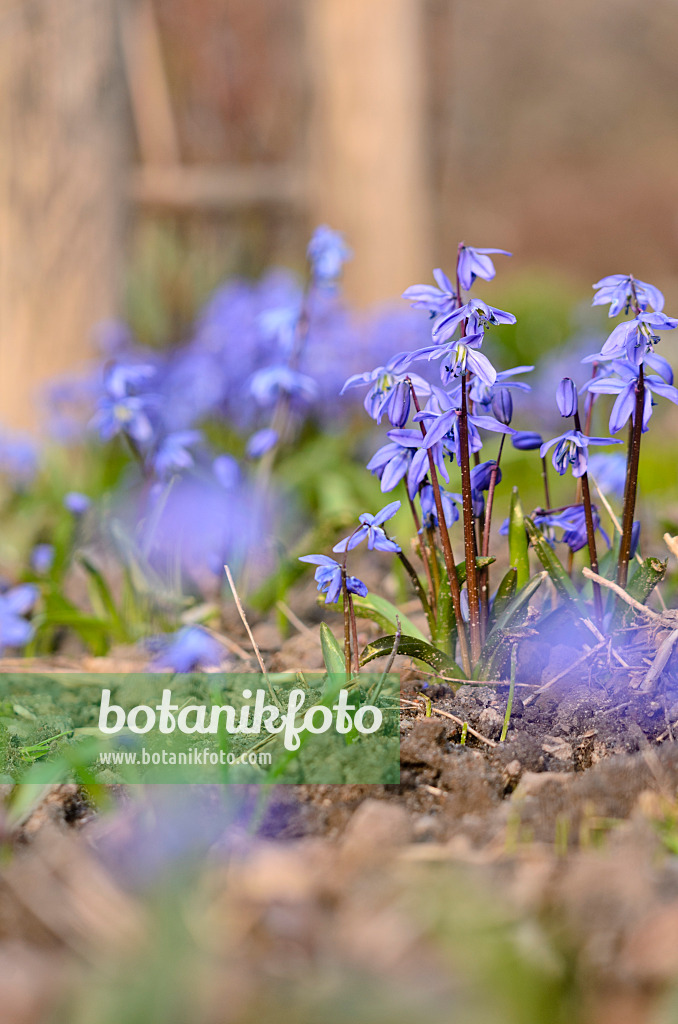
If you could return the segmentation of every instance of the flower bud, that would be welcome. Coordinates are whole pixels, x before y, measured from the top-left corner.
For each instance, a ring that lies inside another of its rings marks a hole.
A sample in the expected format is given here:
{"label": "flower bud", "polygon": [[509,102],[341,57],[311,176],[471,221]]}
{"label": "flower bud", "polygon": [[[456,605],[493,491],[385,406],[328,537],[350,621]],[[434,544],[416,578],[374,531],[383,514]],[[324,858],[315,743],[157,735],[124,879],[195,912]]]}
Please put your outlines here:
{"label": "flower bud", "polygon": [[539,449],[543,442],[543,438],[537,432],[525,431],[516,431],[512,436],[511,440],[514,447],[519,450],[528,450]]}
{"label": "flower bud", "polygon": [[558,407],[562,417],[571,417],[576,413],[578,405],[577,391],[574,383],[571,378],[565,377],[561,381],[557,388],[556,397]]}
{"label": "flower bud", "polygon": [[499,388],[492,398],[492,410],[496,418],[503,424],[508,425],[511,423],[513,412],[513,403],[510,391],[506,388]]}

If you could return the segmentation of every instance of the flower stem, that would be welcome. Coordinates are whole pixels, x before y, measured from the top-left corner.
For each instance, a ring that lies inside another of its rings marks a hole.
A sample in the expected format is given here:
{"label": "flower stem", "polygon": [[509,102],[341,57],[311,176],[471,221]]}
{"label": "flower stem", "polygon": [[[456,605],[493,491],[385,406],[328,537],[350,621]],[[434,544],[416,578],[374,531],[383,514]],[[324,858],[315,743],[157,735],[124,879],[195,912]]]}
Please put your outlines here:
{"label": "flower stem", "polygon": [[[433,584],[431,565],[429,563],[429,554],[427,546],[423,539],[424,535],[414,501],[410,496],[406,486],[410,508],[415,528],[420,556],[423,562],[429,591],[428,603],[430,612],[435,614],[436,593]],[[415,574],[418,583],[420,578]]]}
{"label": "flower stem", "polygon": [[345,563],[342,567],[342,587],[344,622],[344,652],[346,675],[346,679],[350,678],[351,672],[351,627],[349,611],[349,595],[347,585],[347,577]]}
{"label": "flower stem", "polygon": [[[499,470],[500,461],[502,456],[506,435],[502,434],[495,465],[491,471],[483,527],[481,553],[486,558],[489,554],[490,536],[494,496]],[[480,580],[481,624],[484,632],[489,612],[489,566],[485,566],[479,573]]]}
{"label": "flower stem", "polygon": [[[585,471],[580,478],[581,490],[584,506],[588,548],[591,570],[598,576],[598,562],[591,499],[588,475]],[[603,607],[602,596],[599,584],[593,581],[593,592],[595,612],[598,625],[602,627],[603,615]],[[578,412],[574,413],[574,423],[576,431],[582,431]]]}
{"label": "flower stem", "polygon": [[352,596],[349,592],[348,595],[348,603],[349,615],[353,645],[353,651],[355,671],[356,675],[358,675],[360,671],[360,663],[358,646],[357,629],[356,619]]}
{"label": "flower stem", "polygon": [[422,584],[416,571],[405,555],[401,550],[398,554],[400,561],[411,580],[418,598],[426,615],[432,640],[435,635],[436,621]]}
{"label": "flower stem", "polygon": [[469,603],[469,616],[471,651],[471,659],[474,664],[478,661],[481,651],[480,614],[478,578],[476,559],[476,546],[469,455],[466,384],[466,372],[461,373],[461,406],[459,422],[459,456],[461,472],[463,517],[466,569],[466,579]]}
{"label": "flower stem", "polygon": [[[439,534],[448,578],[449,589],[457,625],[457,631],[461,653],[462,665],[466,674],[470,676],[472,667],[461,608],[461,597],[455,562],[446,522],[438,477],[432,450],[427,448],[429,470],[436,508]],[[414,404],[417,412],[421,411],[415,390],[410,379],[409,384]],[[421,436],[425,437],[426,431],[424,425],[420,422]]]}
{"label": "flower stem", "polygon": [[639,373],[635,393],[636,402],[632,426],[630,434],[627,467],[627,474],[622,522],[622,532],[617,573],[617,584],[625,588],[628,576],[628,568],[631,552],[633,527],[636,501],[643,419],[645,390],[643,364],[639,368]]}

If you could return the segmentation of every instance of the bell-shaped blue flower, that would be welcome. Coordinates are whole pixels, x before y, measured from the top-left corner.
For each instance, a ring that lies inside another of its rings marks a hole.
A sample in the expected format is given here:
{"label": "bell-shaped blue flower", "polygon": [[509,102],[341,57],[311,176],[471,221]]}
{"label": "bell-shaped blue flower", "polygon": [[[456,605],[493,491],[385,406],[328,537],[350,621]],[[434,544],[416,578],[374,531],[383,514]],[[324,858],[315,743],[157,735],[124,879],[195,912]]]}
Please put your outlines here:
{"label": "bell-shaped blue flower", "polygon": [[394,516],[401,507],[401,501],[396,501],[390,503],[374,515],[365,512],[359,516],[360,527],[350,535],[339,542],[332,548],[336,552],[345,552],[354,549],[366,539],[369,551],[374,549],[384,552],[398,553],[402,549],[396,542],[386,537],[383,524]]}
{"label": "bell-shaped blue flower", "polygon": [[457,274],[461,288],[468,291],[476,278],[481,278],[487,281],[492,281],[496,274],[493,262],[488,256],[499,254],[510,256],[513,254],[505,250],[493,248],[476,248],[468,246],[460,246],[458,259]]}
{"label": "bell-shaped blue flower", "polygon": [[642,312],[646,311],[649,306],[656,312],[662,312],[664,305],[664,297],[660,290],[652,285],[634,278],[630,275],[608,275],[593,285],[596,294],[592,302],[593,307],[610,303],[609,317],[615,317],[623,310],[626,315],[636,303]]}
{"label": "bell-shaped blue flower", "polygon": [[[337,602],[342,590],[342,568],[340,564],[328,556],[322,555],[309,555],[300,557],[300,561],[316,565],[315,578],[318,585],[317,590],[325,593],[325,604],[331,604]],[[346,575],[347,592],[363,597],[367,596],[368,590],[365,584],[355,576]]]}
{"label": "bell-shaped blue flower", "polygon": [[438,268],[433,270],[433,276],[438,287],[427,285],[414,285],[407,288],[402,297],[411,301],[412,308],[419,309],[426,309],[431,313],[437,315],[448,313],[456,307],[458,299],[453,285],[442,269]]}
{"label": "bell-shaped blue flower", "polygon": [[542,444],[539,455],[543,458],[549,449],[555,445],[555,450],[552,457],[552,463],[559,475],[564,475],[570,466],[574,477],[582,477],[587,470],[589,445],[593,444],[598,445],[617,444],[621,443],[618,439],[609,438],[590,437],[577,430],[571,430]]}

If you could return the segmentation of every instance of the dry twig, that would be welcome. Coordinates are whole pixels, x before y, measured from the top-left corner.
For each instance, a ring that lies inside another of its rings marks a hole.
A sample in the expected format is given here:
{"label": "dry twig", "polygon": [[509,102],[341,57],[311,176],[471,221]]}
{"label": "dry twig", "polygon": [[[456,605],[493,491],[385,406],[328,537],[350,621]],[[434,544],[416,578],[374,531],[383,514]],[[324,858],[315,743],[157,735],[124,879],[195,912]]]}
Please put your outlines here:
{"label": "dry twig", "polygon": [[[453,721],[462,727],[466,725],[468,733],[487,745],[491,747],[496,747],[496,742],[484,736],[474,729],[466,722],[460,718],[448,712],[436,708],[432,706],[431,712],[440,716],[445,717]],[[419,700],[409,701],[405,698],[401,698],[401,700],[413,707],[420,707]]]}
{"label": "dry twig", "polygon": [[271,697],[278,708],[282,708],[280,704],[271,683],[260,651],[248,622],[244,609],[238,595],[233,577],[228,565],[224,565],[224,569],[231,589],[238,612],[247,632],[260,668],[266,682]]}
{"label": "dry twig", "polygon": [[654,620],[661,618],[659,613],[655,612],[643,605],[625,592],[621,587],[614,582],[603,577],[591,571],[588,567],[583,567],[582,572],[585,577],[612,591],[626,603],[640,613]]}

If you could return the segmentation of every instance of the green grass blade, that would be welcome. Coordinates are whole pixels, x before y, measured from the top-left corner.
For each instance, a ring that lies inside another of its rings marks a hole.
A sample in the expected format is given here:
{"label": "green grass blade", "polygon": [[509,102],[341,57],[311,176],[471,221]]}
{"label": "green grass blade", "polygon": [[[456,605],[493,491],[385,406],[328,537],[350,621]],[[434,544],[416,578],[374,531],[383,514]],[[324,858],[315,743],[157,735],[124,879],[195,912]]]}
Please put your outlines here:
{"label": "green grass blade", "polygon": [[518,591],[526,585],[530,577],[528,539],[526,531],[526,522],[519,496],[518,488],[514,487],[512,491],[509,519],[509,559],[511,567],[515,569],[517,574],[516,585]]}

